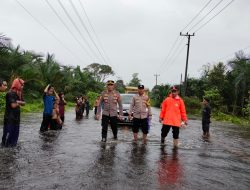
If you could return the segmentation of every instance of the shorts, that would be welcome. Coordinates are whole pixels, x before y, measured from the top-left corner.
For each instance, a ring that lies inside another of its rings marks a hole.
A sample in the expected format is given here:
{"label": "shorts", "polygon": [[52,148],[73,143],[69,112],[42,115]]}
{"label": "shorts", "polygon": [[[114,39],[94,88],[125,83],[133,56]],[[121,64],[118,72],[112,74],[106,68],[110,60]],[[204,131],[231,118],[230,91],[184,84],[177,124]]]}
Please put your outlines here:
{"label": "shorts", "polygon": [[133,118],[133,133],[138,133],[139,131],[139,129],[140,127],[143,133],[144,134],[148,134],[148,120],[147,118],[143,119]]}

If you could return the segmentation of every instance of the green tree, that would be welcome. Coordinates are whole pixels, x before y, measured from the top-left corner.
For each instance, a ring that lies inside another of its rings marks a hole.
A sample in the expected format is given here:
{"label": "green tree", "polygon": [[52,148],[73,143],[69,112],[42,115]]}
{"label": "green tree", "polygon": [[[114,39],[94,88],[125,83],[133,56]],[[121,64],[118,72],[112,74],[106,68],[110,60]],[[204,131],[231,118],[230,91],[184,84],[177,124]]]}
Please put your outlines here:
{"label": "green tree", "polygon": [[122,79],[118,79],[116,82],[116,90],[120,92],[120,93],[124,93],[125,92],[125,88],[124,81]]}
{"label": "green tree", "polygon": [[233,113],[235,114],[237,113],[236,109],[238,108],[236,107],[240,107],[242,111],[246,103],[245,100],[248,96],[248,91],[250,88],[250,63],[249,58],[246,57],[243,52],[238,52],[240,53],[236,53],[236,58],[233,60],[229,62],[229,67],[230,65],[231,70],[229,73],[233,76],[234,80],[234,91],[235,97],[233,105]]}
{"label": "green tree", "polygon": [[109,76],[113,76],[115,74],[111,67],[108,65],[102,65],[97,63],[93,63],[89,65],[85,68],[83,69],[89,73],[91,73],[92,77],[96,80],[94,81],[100,82],[104,82]]}
{"label": "green tree", "polygon": [[141,81],[138,77],[139,74],[137,73],[133,73],[132,76],[132,78],[128,85],[130,86],[134,86],[137,87],[141,82]]}

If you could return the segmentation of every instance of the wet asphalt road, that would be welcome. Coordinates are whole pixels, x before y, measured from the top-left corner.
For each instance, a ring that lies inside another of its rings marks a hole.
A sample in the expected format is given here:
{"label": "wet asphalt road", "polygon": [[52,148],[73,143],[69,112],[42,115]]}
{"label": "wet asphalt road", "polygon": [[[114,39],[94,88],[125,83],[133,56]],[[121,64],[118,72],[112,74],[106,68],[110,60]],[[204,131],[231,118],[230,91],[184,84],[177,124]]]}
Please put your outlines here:
{"label": "wet asphalt road", "polygon": [[[237,126],[224,123],[214,122],[211,127],[211,137],[209,141],[204,141],[201,137],[201,122],[198,120],[189,120],[189,126],[180,130],[180,139],[181,143],[178,150],[173,150],[172,145],[172,132],[168,135],[165,146],[161,146],[160,141],[160,134],[161,126],[158,122],[159,109],[154,109],[153,121],[146,145],[142,144],[141,140],[136,144],[132,142],[133,137],[131,129],[127,127],[120,127],[117,141],[112,140],[112,133],[109,127],[108,139],[106,143],[101,143],[101,130],[100,121],[94,120],[91,112],[90,117],[77,121],[73,110],[67,111],[65,125],[61,131],[51,131],[42,135],[38,133],[43,114],[37,113],[23,115],[21,119],[21,126],[18,146],[15,148],[0,148],[0,189],[122,189],[225,189],[250,189],[250,138],[245,131]],[[0,136],[2,136],[2,121],[0,127]]]}

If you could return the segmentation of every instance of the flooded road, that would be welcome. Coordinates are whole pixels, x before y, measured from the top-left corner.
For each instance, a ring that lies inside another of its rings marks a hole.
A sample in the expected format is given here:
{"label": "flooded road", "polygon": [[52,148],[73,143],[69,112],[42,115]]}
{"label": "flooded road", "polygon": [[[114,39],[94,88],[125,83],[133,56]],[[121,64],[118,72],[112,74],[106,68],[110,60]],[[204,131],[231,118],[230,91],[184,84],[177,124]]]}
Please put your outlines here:
{"label": "flooded road", "polygon": [[[153,121],[146,145],[142,144],[141,140],[136,144],[132,142],[133,137],[131,129],[127,127],[120,127],[117,141],[113,141],[111,129],[109,128],[107,144],[101,142],[101,130],[100,121],[93,120],[92,111],[89,118],[84,118],[79,121],[75,120],[75,116],[73,110],[67,112],[64,126],[61,131],[51,131],[43,135],[39,134],[39,130],[42,117],[41,113],[22,116],[19,140],[18,146],[14,149],[8,148],[0,148],[0,189],[116,189],[205,189],[249,189],[250,185],[250,136],[244,135],[244,131],[237,126],[216,122],[212,123],[211,130],[211,138],[209,142],[202,139],[201,121],[197,120],[189,120],[189,126],[180,130],[180,147],[177,151],[172,149],[172,132],[168,135],[165,146],[160,145],[160,136],[161,126],[158,121],[159,109],[154,109]],[[0,126],[0,136],[2,136],[2,123]]]}

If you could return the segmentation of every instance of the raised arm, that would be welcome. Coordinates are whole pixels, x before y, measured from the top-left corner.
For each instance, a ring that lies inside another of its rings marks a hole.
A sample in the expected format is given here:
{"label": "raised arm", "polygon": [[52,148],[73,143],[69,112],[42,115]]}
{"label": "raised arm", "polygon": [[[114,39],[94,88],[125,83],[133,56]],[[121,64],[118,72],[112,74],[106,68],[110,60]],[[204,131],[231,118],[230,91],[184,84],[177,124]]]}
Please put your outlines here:
{"label": "raised arm", "polygon": [[44,90],[44,93],[47,93],[48,91],[48,87],[49,89],[50,85],[49,83]]}

